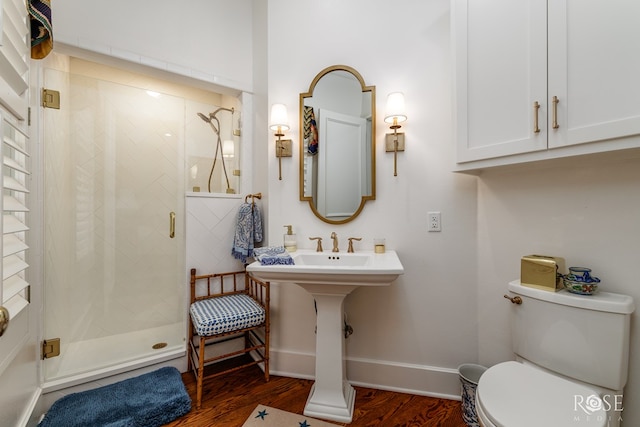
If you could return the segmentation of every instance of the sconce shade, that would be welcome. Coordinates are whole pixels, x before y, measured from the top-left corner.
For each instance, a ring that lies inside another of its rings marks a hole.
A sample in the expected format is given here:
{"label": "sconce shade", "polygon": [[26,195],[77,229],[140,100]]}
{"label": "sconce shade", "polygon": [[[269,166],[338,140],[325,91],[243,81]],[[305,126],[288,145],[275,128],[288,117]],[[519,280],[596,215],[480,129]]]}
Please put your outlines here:
{"label": "sconce shade", "polygon": [[225,140],[223,143],[223,149],[222,147],[223,156],[228,157],[233,157],[234,155],[234,142],[231,140]]}
{"label": "sconce shade", "polygon": [[270,129],[276,131],[280,130],[284,131],[289,129],[288,120],[287,107],[283,104],[273,104],[271,108],[271,112]]}
{"label": "sconce shade", "polygon": [[405,103],[404,96],[402,92],[395,92],[389,94],[387,99],[386,110],[384,121],[391,124],[395,122],[398,123],[406,121],[407,119],[405,108]]}

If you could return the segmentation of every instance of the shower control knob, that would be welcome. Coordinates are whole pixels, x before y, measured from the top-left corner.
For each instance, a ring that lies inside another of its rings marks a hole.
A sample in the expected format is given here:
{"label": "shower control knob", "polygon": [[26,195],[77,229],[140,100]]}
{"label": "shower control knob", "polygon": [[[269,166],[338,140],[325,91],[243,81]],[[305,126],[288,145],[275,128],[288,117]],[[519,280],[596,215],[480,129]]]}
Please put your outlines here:
{"label": "shower control knob", "polygon": [[520,305],[523,302],[521,297],[519,296],[511,297],[505,294],[504,297],[504,298],[509,299],[512,303]]}
{"label": "shower control knob", "polygon": [[2,336],[6,330],[9,324],[10,316],[9,311],[4,307],[0,306],[0,336]]}

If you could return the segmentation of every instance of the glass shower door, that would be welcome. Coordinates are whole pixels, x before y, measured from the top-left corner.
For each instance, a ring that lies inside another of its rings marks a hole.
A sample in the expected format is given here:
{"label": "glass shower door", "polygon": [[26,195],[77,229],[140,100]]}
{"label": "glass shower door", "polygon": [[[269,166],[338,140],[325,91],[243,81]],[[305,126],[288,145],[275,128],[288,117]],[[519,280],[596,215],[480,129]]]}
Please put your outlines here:
{"label": "glass shower door", "polygon": [[[133,366],[183,352],[185,335],[183,258],[184,244],[184,154],[185,99],[75,73],[71,65],[68,70],[45,69],[45,86],[61,92],[61,109],[44,109],[44,245],[45,339],[60,338],[60,356],[44,361],[45,382],[85,376],[114,367]],[[176,214],[175,234],[170,238],[171,213]]]}

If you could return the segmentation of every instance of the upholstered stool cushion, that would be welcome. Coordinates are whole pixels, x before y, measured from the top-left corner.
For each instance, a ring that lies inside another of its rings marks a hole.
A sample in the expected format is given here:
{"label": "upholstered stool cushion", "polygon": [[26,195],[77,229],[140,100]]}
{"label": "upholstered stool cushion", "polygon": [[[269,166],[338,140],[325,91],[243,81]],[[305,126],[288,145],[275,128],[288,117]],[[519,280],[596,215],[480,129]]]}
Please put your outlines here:
{"label": "upholstered stool cushion", "polygon": [[255,300],[245,294],[237,294],[197,301],[191,304],[190,311],[192,321],[196,333],[201,336],[206,336],[239,330],[245,328],[259,325],[265,321],[265,310]]}

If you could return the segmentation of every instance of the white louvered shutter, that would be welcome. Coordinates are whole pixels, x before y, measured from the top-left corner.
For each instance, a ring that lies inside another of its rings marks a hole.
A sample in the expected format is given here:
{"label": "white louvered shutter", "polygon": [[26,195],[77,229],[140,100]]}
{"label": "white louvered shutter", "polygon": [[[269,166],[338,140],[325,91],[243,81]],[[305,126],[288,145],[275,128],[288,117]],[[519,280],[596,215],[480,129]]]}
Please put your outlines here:
{"label": "white louvered shutter", "polygon": [[28,266],[26,262],[28,222],[29,184],[28,124],[30,43],[30,25],[25,0],[0,0],[0,134],[2,138],[1,152],[3,160],[0,165],[3,193],[1,209],[3,220],[0,226],[3,235],[1,276],[3,284],[0,288],[0,305],[8,309],[11,320],[29,304],[29,290],[25,272]]}
{"label": "white louvered shutter", "polygon": [[26,121],[28,112],[29,65],[30,57],[30,26],[24,0],[0,0],[0,69],[1,73],[0,84],[0,104],[20,121]]}
{"label": "white louvered shutter", "polygon": [[2,305],[9,310],[11,318],[18,314],[29,302],[28,285],[25,274],[28,265],[26,261],[28,222],[28,195],[29,156],[27,149],[28,137],[7,121],[3,119],[2,124],[3,143],[2,148],[2,185],[3,189],[2,208],[3,213],[2,230],[3,239],[2,252],[3,259],[2,268]]}

